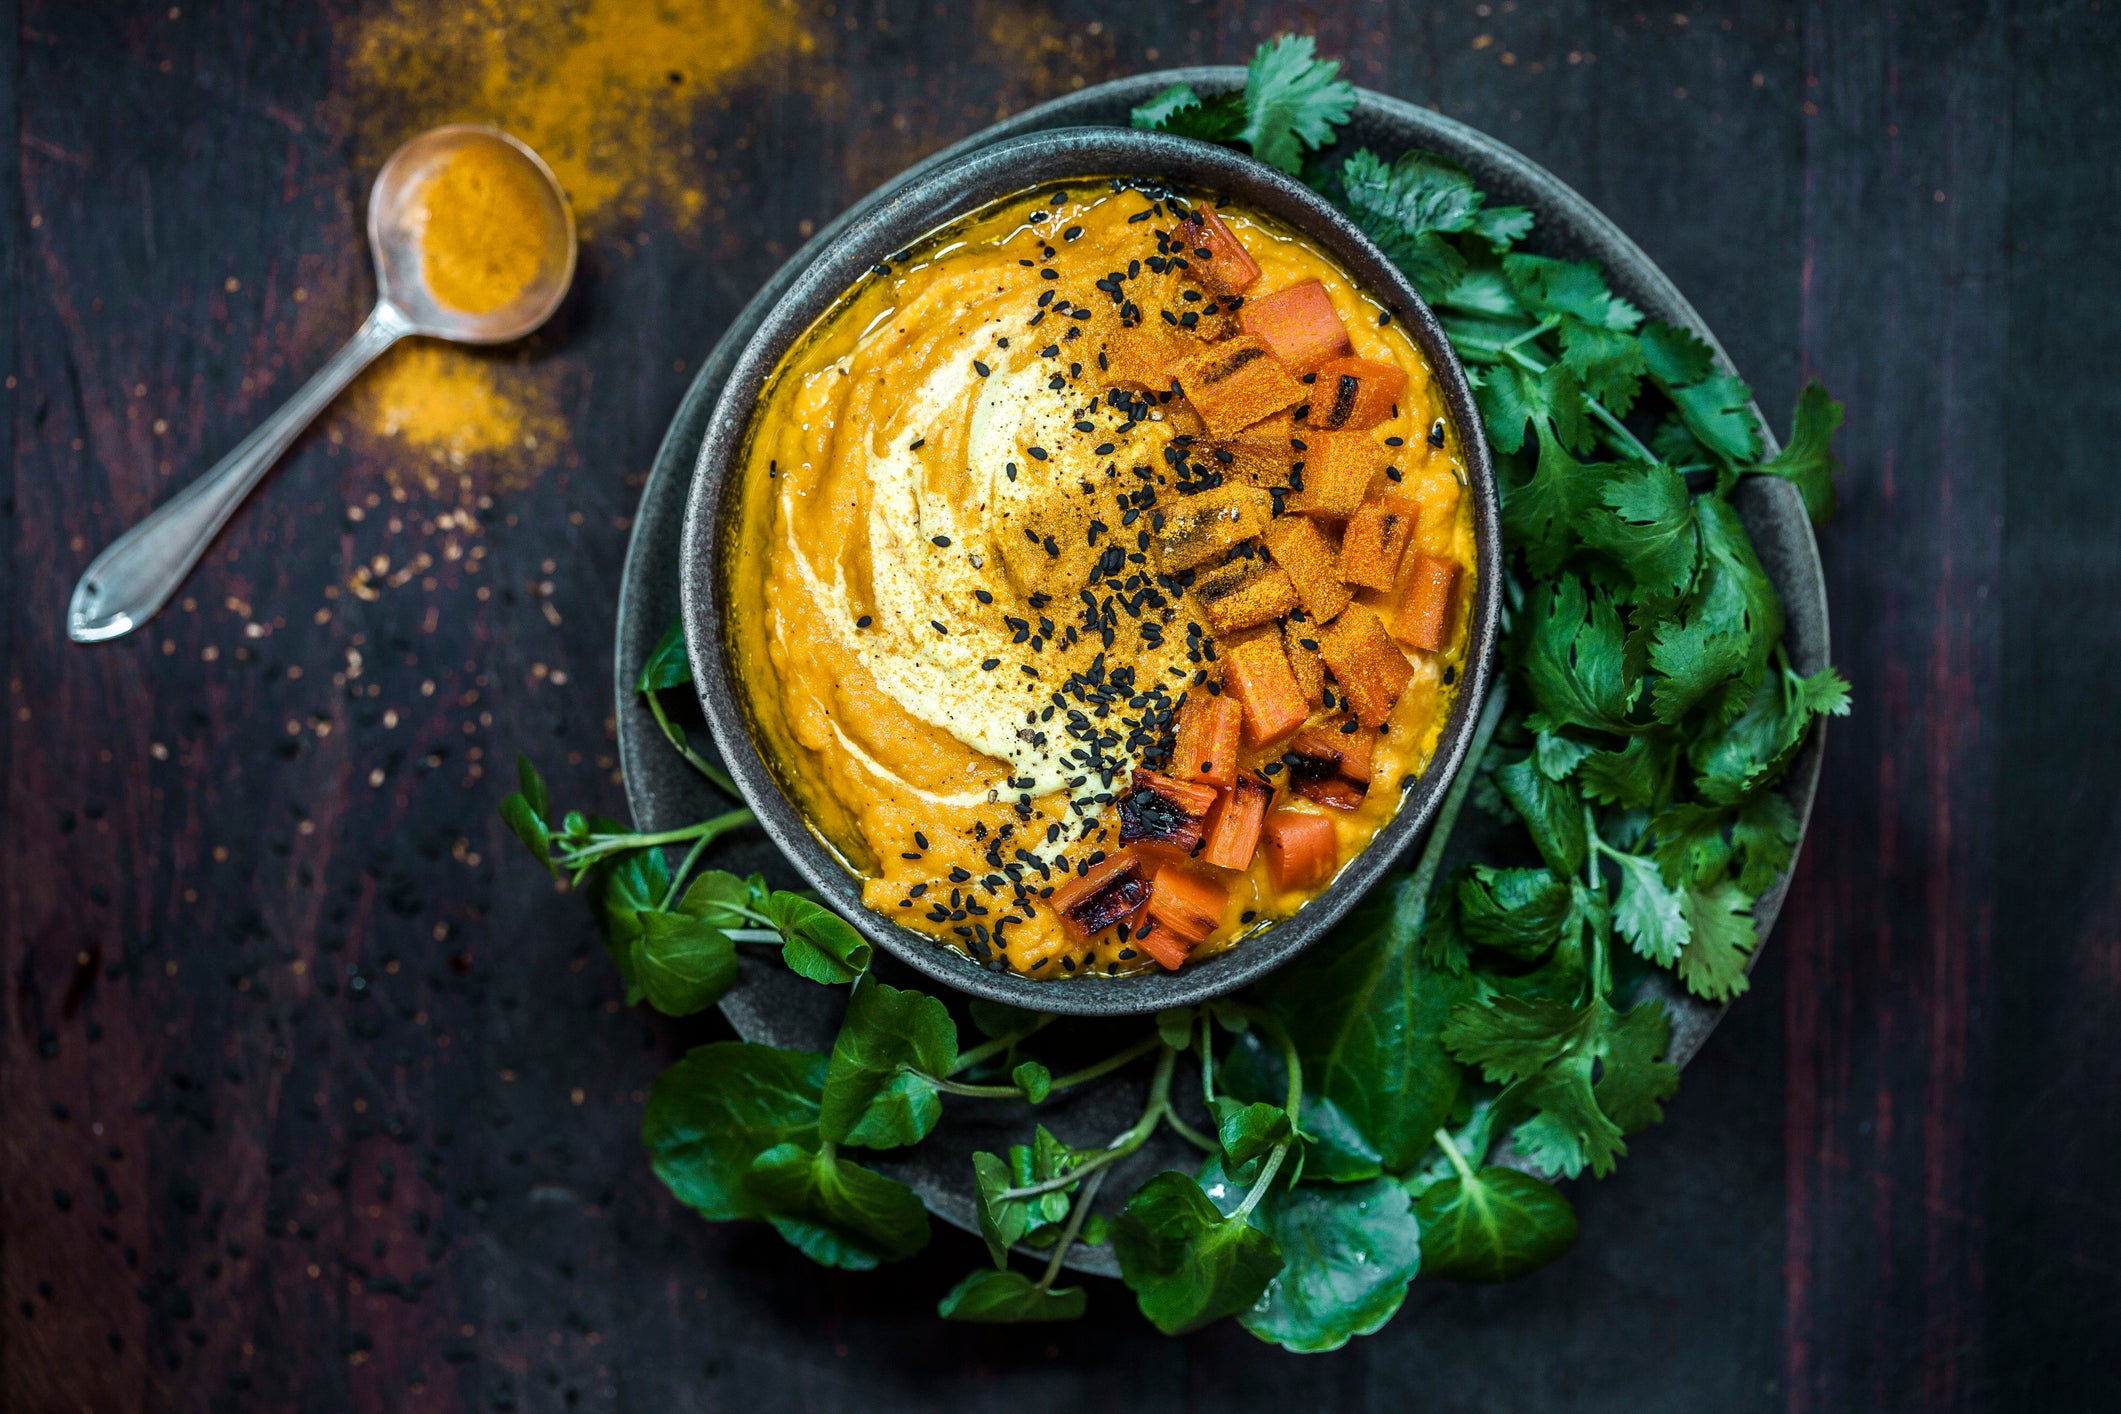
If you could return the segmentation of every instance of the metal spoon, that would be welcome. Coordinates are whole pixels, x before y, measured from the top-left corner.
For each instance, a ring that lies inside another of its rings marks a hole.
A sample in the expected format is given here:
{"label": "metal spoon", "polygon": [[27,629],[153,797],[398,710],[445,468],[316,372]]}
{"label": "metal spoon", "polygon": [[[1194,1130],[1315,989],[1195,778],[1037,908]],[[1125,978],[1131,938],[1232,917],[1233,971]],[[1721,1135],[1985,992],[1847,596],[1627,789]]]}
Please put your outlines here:
{"label": "metal spoon", "polygon": [[[289,400],[211,470],[114,541],[93,560],[76,586],[68,611],[68,636],[80,643],[118,638],[145,623],[171,598],[231,515],[295,438],[364,368],[402,336],[421,335],[475,344],[497,344],[519,339],[544,323],[562,301],[575,271],[577,248],[572,215],[557,179],[532,149],[502,131],[479,125],[449,125],[426,132],[401,146],[382,166],[371,194],[367,226],[377,274],[378,305],[353,338]],[[519,295],[494,310],[472,315],[441,304],[428,288],[420,255],[423,186],[457,153],[482,144],[533,170],[547,194],[542,214],[544,251],[538,274]]]}

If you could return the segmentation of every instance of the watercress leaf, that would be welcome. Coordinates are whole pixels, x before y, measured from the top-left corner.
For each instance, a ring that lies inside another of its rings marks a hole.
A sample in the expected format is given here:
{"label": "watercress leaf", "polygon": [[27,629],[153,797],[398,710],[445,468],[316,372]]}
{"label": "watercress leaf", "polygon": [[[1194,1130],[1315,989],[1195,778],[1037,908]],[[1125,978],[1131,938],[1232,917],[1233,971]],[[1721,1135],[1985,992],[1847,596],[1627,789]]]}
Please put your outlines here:
{"label": "watercress leaf", "polygon": [[1808,381],[1796,401],[1790,437],[1781,454],[1749,470],[1785,478],[1797,486],[1812,521],[1823,525],[1834,513],[1836,498],[1833,477],[1841,471],[1841,463],[1831,450],[1831,436],[1843,423],[1844,405],[1831,399],[1822,385],[1815,380]]}
{"label": "watercress leaf", "polygon": [[1599,502],[1578,511],[1574,528],[1586,544],[1607,554],[1641,585],[1668,594],[1679,594],[1693,581],[1700,554],[1693,504],[1686,483],[1669,465],[1659,464],[1613,467],[1599,488]]}
{"label": "watercress leaf", "polygon": [[534,817],[542,822],[551,823],[552,813],[549,792],[545,779],[526,755],[519,753],[517,763],[519,791]]}
{"label": "watercress leaf", "polygon": [[739,928],[749,923],[745,910],[758,911],[763,901],[763,880],[754,875],[750,880],[726,871],[707,870],[695,875],[673,911],[718,928]]}
{"label": "watercress leaf", "polygon": [[694,681],[687,653],[682,624],[674,621],[666,630],[644,662],[636,681],[636,693],[649,693],[683,685]]}
{"label": "watercress leaf", "polygon": [[821,1091],[827,1062],[825,1055],[738,1042],[720,1042],[694,1048],[660,1074],[650,1087],[641,1132],[655,1173],[679,1200],[713,1221],[763,1217],[765,1210],[746,1187],[746,1174],[755,1157],[784,1143],[815,1144]]}
{"label": "watercress leaf", "polygon": [[1498,788],[1524,821],[1542,858],[1557,875],[1571,876],[1582,868],[1587,847],[1584,805],[1573,789],[1546,776],[1530,757],[1496,769],[1495,778]]}
{"label": "watercress leaf", "polygon": [[1078,1245],[1095,1246],[1103,1245],[1109,1238],[1109,1220],[1102,1214],[1094,1213],[1087,1217],[1078,1232],[1076,1240]]}
{"label": "watercress leaf", "polygon": [[1190,86],[1181,83],[1165,88],[1146,102],[1133,108],[1130,113],[1130,125],[1137,129],[1162,130],[1173,116],[1185,110],[1200,108],[1201,99]]}
{"label": "watercress leaf", "polygon": [[1579,726],[1627,735],[1633,730],[1628,718],[1631,694],[1623,673],[1624,642],[1618,612],[1605,589],[1589,586],[1576,575],[1565,574],[1549,583],[1536,586],[1528,593],[1521,618],[1523,674],[1535,704],[1549,727]]}
{"label": "watercress leaf", "polygon": [[1573,1245],[1579,1228],[1570,1203],[1558,1189],[1538,1178],[1512,1169],[1491,1166],[1478,1169],[1470,1180],[1453,1176],[1425,1190],[1414,1208],[1420,1230],[1424,1275],[1462,1281],[1498,1282],[1524,1275],[1559,1258]]}
{"label": "watercress leaf", "polygon": [[1656,862],[1633,853],[1607,857],[1616,865],[1619,875],[1619,888],[1614,910],[1614,926],[1640,956],[1667,967],[1674,965],[1691,934],[1681,893],[1667,887]]}
{"label": "watercress leaf", "polygon": [[1155,1014],[1155,1022],[1162,1043],[1182,1052],[1186,1051],[1192,1043],[1197,1013],[1193,1007],[1181,1007],[1162,1010]]}
{"label": "watercress leaf", "polygon": [[1591,750],[1583,759],[1577,781],[1584,796],[1600,804],[1646,809],[1653,801],[1676,748],[1667,734],[1646,734],[1631,738],[1621,751]]}
{"label": "watercress leaf", "polygon": [[1472,218],[1471,231],[1497,252],[1504,251],[1530,234],[1534,224],[1534,214],[1529,208],[1518,206],[1485,206]]}
{"label": "watercress leaf", "polygon": [[557,875],[560,871],[551,857],[551,835],[544,820],[524,794],[511,792],[501,801],[500,814],[504,822],[515,836],[550,873]]}
{"label": "watercress leaf", "polygon": [[582,886],[605,949],[627,984],[629,1006],[641,1000],[640,984],[634,969],[633,944],[641,935],[640,914],[659,910],[671,882],[661,849],[652,847],[618,853],[598,861],[584,875]]}
{"label": "watercress leaf", "polygon": [[776,891],[768,898],[765,911],[784,939],[782,955],[787,967],[812,981],[830,985],[852,982],[867,969],[874,949],[848,922],[813,900],[792,892]]}
{"label": "watercress leaf", "polygon": [[688,1016],[717,1003],[737,978],[738,965],[734,942],[720,929],[688,913],[644,911],[638,915],[641,932],[631,947],[635,978],[651,1006],[667,1016]]}
{"label": "watercress leaf", "polygon": [[1023,1093],[1026,1100],[1033,1104],[1041,1103],[1050,1095],[1052,1078],[1050,1070],[1037,1060],[1025,1060],[1017,1065],[1011,1072],[1012,1081]]}
{"label": "watercress leaf", "polygon": [[1005,1267],[1009,1249],[1024,1237],[1030,1219],[1025,1199],[1003,1199],[1000,1195],[1016,1184],[1014,1176],[1002,1159],[992,1153],[975,1152],[972,1157],[976,1183],[978,1219],[981,1233],[996,1267]]}
{"label": "watercress leaf", "polygon": [[[1035,1128],[1033,1145],[1012,1145],[1009,1154],[1014,1187],[1032,1186],[1061,1176],[1073,1166],[1077,1158],[1076,1151],[1055,1137],[1042,1124]],[[1027,1204],[1027,1232],[1036,1235],[1044,1226],[1060,1223],[1067,1215],[1072,1203],[1066,1191],[1055,1191],[1022,1201]]]}
{"label": "watercress leaf", "polygon": [[1227,1172],[1248,1182],[1248,1171],[1276,1146],[1289,1140],[1293,1133],[1287,1112],[1279,1106],[1261,1102],[1245,1104],[1223,1099],[1218,1105],[1219,1114],[1218,1137],[1222,1146],[1223,1163]]}
{"label": "watercress leaf", "polygon": [[1339,62],[1317,59],[1313,37],[1283,34],[1262,44],[1249,64],[1244,96],[1246,122],[1238,138],[1249,145],[1255,157],[1292,175],[1301,171],[1303,150],[1319,148],[1335,141],[1334,128],[1347,122],[1358,96],[1351,82],[1338,78]]}
{"label": "watercress leaf", "polygon": [[1039,1013],[980,998],[972,998],[969,1003],[971,1019],[982,1035],[990,1039],[1027,1033],[1038,1024]]}
{"label": "watercress leaf", "polygon": [[[1333,1100],[1307,1093],[1302,1112],[1301,1141],[1305,1176],[1331,1182],[1352,1182],[1377,1177],[1383,1169],[1376,1149]],[[1242,1101],[1270,1097],[1277,1100],[1287,1095],[1287,1073],[1280,1050],[1256,1031],[1235,1041],[1218,1071],[1218,1082],[1225,1095]]]}
{"label": "watercress leaf", "polygon": [[1600,1057],[1600,1074],[1592,1090],[1599,1106],[1625,1134],[1637,1134],[1662,1119],[1662,1102],[1677,1091],[1679,1069],[1662,1059],[1669,1041],[1669,1019],[1663,1002],[1652,999],[1611,1017],[1605,1026]]}
{"label": "watercress leaf", "polygon": [[[1253,1213],[1253,1221],[1272,1238],[1285,1263],[1255,1304],[1238,1315],[1240,1322],[1251,1334],[1297,1353],[1323,1353],[1383,1327],[1399,1309],[1422,1261],[1420,1232],[1407,1191],[1394,1180],[1379,1178],[1351,1185],[1280,1187],[1266,1195]],[[1230,1206],[1243,1198],[1242,1188],[1231,1192]]]}
{"label": "watercress leaf", "polygon": [[1037,1284],[1030,1277],[1012,1270],[976,1270],[957,1284],[938,1304],[938,1314],[947,1319],[983,1323],[1053,1322],[1079,1319],[1086,1311],[1087,1295],[1083,1288],[1075,1287],[1050,1290]]}
{"label": "watercress leaf", "polygon": [[869,1270],[881,1263],[901,1260],[926,1247],[930,1234],[928,1217],[917,1196],[905,1185],[861,1165],[840,1159],[831,1143],[812,1149],[791,1141],[764,1152],[752,1162],[745,1184],[783,1238],[819,1264],[850,1270]]}
{"label": "watercress leaf", "polygon": [[941,1000],[912,990],[891,987],[866,974],[856,983],[834,1045],[824,1085],[819,1132],[829,1141],[882,1149],[915,1143],[927,1135],[941,1115],[942,1105],[931,1077],[946,1077],[957,1062],[956,1026]]}
{"label": "watercress leaf", "polygon": [[1546,868],[1497,868],[1474,864],[1460,877],[1456,893],[1459,910],[1459,927],[1469,941],[1530,959],[1545,953],[1575,919],[1575,900],[1568,881]]}
{"label": "watercress leaf", "polygon": [[1272,1238],[1243,1219],[1224,1217],[1191,1176],[1168,1170],[1151,1178],[1131,1196],[1123,1212],[1112,1224],[1112,1241],[1125,1284],[1136,1293],[1142,1314],[1167,1335],[1180,1335],[1252,1307],[1283,1264]]}
{"label": "watercress leaf", "polygon": [[1744,859],[1737,883],[1744,892],[1755,895],[1765,891],[1793,860],[1802,825],[1785,796],[1766,792],[1751,799],[1740,807],[1732,822],[1732,845]]}
{"label": "watercress leaf", "polygon": [[1724,1003],[1747,990],[1746,964],[1758,941],[1751,916],[1752,898],[1734,881],[1725,879],[1710,885],[1692,885],[1685,891],[1684,904],[1691,939],[1677,959],[1676,973],[1692,992],[1710,1002]]}
{"label": "watercress leaf", "polygon": [[1251,1021],[1244,1006],[1226,999],[1215,999],[1204,1004],[1217,1027],[1233,1036],[1243,1034],[1250,1029]]}
{"label": "watercress leaf", "polygon": [[[1341,924],[1282,973],[1260,1002],[1284,1024],[1302,1062],[1307,1092],[1334,1104],[1388,1169],[1404,1169],[1428,1146],[1430,1133],[1457,1107],[1464,1078],[1437,1037],[1445,1018],[1467,991],[1468,981],[1424,962],[1420,939],[1426,903],[1409,877],[1372,892]],[[1304,1125],[1310,1131],[1318,1119],[1307,1101]]]}

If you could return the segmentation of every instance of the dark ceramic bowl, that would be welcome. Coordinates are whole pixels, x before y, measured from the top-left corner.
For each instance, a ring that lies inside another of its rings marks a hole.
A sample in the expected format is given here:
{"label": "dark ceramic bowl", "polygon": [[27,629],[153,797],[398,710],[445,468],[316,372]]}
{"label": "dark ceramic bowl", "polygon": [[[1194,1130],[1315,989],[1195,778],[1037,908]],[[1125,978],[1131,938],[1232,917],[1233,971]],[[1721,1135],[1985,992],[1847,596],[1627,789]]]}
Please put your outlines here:
{"label": "dark ceramic bowl", "polygon": [[[1235,990],[1287,962],[1324,933],[1384,875],[1429,822],[1464,755],[1491,676],[1500,606],[1501,556],[1497,491],[1482,425],[1460,363],[1433,315],[1398,269],[1346,218],[1311,190],[1268,166],[1221,148],[1169,135],[1114,128],[1072,128],[1008,140],[937,168],[850,225],[819,250],[751,336],[732,368],[705,432],[689,496],[682,536],[682,621],[701,705],[728,768],[769,836],[825,900],[886,951],[929,978],[986,999],[1049,1012],[1117,1017],[1186,1005]],[[1405,794],[1397,814],[1319,897],[1239,945],[1174,973],[1042,982],[980,966],[926,935],[903,927],[862,905],[860,880],[816,834],[758,747],[723,632],[726,584],[746,435],[763,387],[786,352],[865,272],[938,227],[991,202],[1045,182],[1118,176],[1167,182],[1185,191],[1231,199],[1276,218],[1323,249],[1408,329],[1438,377],[1461,438],[1476,522],[1477,572],[1464,677],[1430,767]]]}

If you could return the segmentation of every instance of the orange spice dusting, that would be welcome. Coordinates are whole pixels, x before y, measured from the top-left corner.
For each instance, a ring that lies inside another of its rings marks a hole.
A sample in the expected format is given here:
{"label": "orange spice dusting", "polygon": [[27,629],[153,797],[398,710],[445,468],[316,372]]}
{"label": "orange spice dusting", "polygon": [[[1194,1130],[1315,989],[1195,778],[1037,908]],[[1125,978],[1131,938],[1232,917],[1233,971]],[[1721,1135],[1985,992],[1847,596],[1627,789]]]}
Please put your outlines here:
{"label": "orange spice dusting", "polygon": [[461,498],[469,493],[467,474],[475,462],[490,470],[484,478],[491,490],[513,490],[535,479],[565,442],[566,425],[557,412],[549,382],[502,358],[424,340],[405,342],[378,361],[349,394],[348,410],[371,437],[416,453],[412,458],[390,457],[385,464],[392,485],[439,495],[455,486]]}
{"label": "orange spice dusting", "polygon": [[483,314],[501,307],[523,292],[538,275],[546,242],[543,194],[536,174],[513,152],[485,142],[464,146],[424,183],[420,192],[420,251],[426,283],[439,303],[467,314]]}

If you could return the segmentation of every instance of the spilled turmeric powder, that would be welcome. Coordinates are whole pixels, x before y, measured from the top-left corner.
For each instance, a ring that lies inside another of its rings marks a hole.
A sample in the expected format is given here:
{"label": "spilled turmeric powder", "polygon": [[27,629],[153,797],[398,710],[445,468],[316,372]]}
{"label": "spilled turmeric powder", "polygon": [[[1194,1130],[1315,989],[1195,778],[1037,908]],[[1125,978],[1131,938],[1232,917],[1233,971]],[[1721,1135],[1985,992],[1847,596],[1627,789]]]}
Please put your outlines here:
{"label": "spilled turmeric powder", "polygon": [[489,143],[472,143],[458,150],[419,190],[420,253],[427,286],[439,303],[466,314],[484,314],[510,303],[538,277],[546,249],[545,196],[537,176],[514,152]]}
{"label": "spilled turmeric powder", "polygon": [[517,490],[535,480],[566,444],[567,432],[548,374],[496,356],[423,340],[410,340],[387,353],[350,392],[346,409],[370,438],[404,452],[381,459],[391,485],[436,495],[468,492],[471,473],[476,470],[488,491]]}

